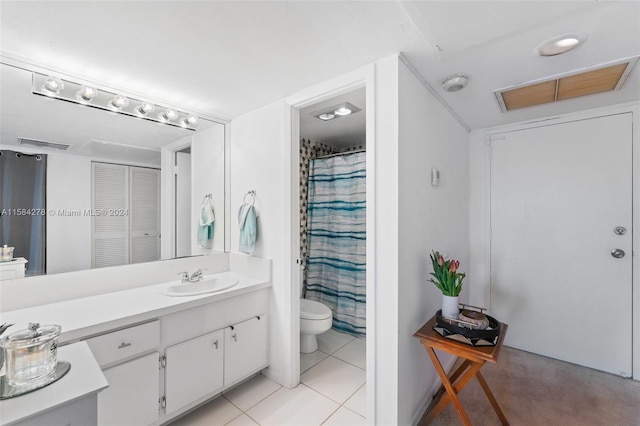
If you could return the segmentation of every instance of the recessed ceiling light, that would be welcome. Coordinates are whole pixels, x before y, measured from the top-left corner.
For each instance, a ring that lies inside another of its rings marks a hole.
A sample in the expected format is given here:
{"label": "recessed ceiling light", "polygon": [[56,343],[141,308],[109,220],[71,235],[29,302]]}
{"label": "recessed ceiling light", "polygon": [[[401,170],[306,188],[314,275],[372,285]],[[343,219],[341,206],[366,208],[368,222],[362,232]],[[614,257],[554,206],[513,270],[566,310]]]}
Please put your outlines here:
{"label": "recessed ceiling light", "polygon": [[98,93],[97,89],[94,88],[89,86],[82,86],[78,92],[76,92],[76,99],[82,102],[89,102],[93,100],[97,95]]}
{"label": "recessed ceiling light", "polygon": [[347,115],[352,113],[352,110],[345,106],[341,106],[334,111],[336,115],[342,116]]}
{"label": "recessed ceiling light", "polygon": [[460,74],[456,74],[446,78],[442,83],[443,89],[448,92],[454,92],[458,91],[462,89],[467,85],[468,79],[467,75]]}
{"label": "recessed ceiling light", "polygon": [[62,89],[64,88],[64,84],[59,78],[50,76],[46,80],[41,89],[45,94],[50,95],[55,95],[59,94]]}
{"label": "recessed ceiling light", "polygon": [[331,113],[324,113],[319,115],[318,114],[318,118],[322,120],[327,121],[332,119],[335,118],[335,115]]}
{"label": "recessed ceiling light", "polygon": [[586,41],[587,37],[586,33],[577,33],[575,34],[567,34],[554,37],[542,43],[535,48],[534,53],[539,56],[554,56],[565,53],[576,48]]}

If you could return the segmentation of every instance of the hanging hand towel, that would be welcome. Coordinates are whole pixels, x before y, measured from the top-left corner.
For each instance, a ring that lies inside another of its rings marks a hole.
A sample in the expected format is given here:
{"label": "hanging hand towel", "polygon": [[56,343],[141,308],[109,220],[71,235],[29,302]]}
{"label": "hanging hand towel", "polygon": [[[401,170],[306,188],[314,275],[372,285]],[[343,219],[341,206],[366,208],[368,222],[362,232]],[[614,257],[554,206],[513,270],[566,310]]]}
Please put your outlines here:
{"label": "hanging hand towel", "polygon": [[197,236],[198,244],[202,247],[209,248],[214,236],[214,225],[215,217],[213,207],[212,197],[208,196],[204,198],[201,208]]}
{"label": "hanging hand towel", "polygon": [[238,221],[240,229],[239,251],[246,254],[252,254],[254,249],[257,236],[257,216],[255,208],[252,204],[243,203],[238,212]]}

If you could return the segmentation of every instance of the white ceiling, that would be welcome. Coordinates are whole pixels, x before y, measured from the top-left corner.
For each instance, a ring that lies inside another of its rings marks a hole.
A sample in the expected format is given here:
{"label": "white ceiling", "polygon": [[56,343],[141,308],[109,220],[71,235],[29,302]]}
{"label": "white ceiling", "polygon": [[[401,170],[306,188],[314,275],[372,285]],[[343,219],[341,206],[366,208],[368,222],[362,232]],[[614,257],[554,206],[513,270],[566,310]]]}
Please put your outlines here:
{"label": "white ceiling", "polygon": [[[230,119],[322,81],[365,65],[395,52],[401,52],[439,96],[470,130],[640,99],[640,71],[634,72],[623,90],[504,113],[500,111],[493,90],[640,54],[640,2],[554,1],[445,1],[226,1],[127,1],[123,2],[29,1],[1,1],[0,6],[2,55],[25,60],[108,86],[187,110]],[[589,37],[586,43],[574,51],[561,56],[545,58],[533,56],[533,49],[545,39],[568,32],[585,32]],[[461,72],[470,76],[468,88],[456,93],[443,92],[440,85],[444,77]],[[17,109],[2,99],[2,127],[7,126],[7,110]],[[4,97],[5,85],[12,85],[3,71],[1,83]]]}

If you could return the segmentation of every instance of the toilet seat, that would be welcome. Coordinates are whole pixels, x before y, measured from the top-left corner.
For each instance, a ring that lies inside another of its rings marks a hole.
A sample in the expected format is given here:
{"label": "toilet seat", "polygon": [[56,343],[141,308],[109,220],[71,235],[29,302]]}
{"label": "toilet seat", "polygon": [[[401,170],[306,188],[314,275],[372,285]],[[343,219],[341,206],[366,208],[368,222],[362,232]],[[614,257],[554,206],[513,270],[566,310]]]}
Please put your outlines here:
{"label": "toilet seat", "polygon": [[300,299],[300,319],[319,320],[323,320],[332,317],[332,312],[330,308],[323,304],[319,302],[314,301],[305,299]]}

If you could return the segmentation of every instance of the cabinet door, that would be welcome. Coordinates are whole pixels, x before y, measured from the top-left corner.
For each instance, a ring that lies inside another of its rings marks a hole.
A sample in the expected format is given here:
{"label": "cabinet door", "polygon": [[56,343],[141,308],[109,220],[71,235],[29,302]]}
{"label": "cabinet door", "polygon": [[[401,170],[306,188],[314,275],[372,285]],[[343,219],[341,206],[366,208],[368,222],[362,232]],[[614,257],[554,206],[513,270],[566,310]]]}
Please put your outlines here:
{"label": "cabinet door", "polygon": [[159,413],[158,407],[159,391],[159,366],[158,362],[159,354],[156,352],[102,371],[109,384],[108,388],[98,394],[98,425],[102,426],[121,425],[147,425],[157,421]]}
{"label": "cabinet door", "polygon": [[248,320],[226,328],[224,329],[225,337],[225,358],[224,379],[225,386],[233,383],[262,368],[267,366],[267,319],[266,315],[261,315]]}
{"label": "cabinet door", "polygon": [[220,330],[167,348],[166,353],[165,385],[166,411],[167,415],[189,404],[222,388],[223,384],[224,340],[224,332]]}

